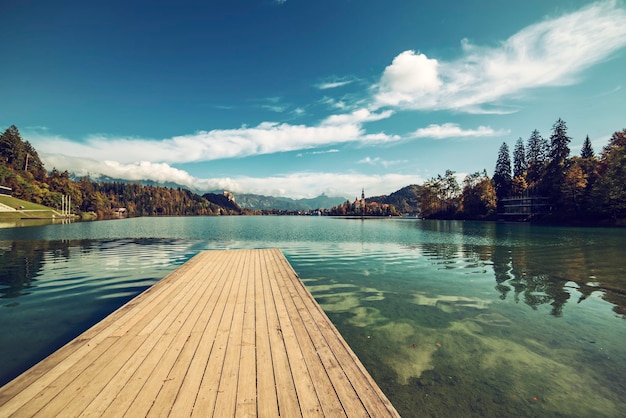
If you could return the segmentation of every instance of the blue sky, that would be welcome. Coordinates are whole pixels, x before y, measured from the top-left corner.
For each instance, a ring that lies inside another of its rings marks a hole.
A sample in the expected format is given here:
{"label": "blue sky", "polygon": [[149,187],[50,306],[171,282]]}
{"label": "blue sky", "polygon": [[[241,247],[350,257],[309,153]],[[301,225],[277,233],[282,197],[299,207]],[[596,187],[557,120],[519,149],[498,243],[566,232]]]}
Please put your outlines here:
{"label": "blue sky", "polygon": [[47,168],[138,180],[173,181],[199,191],[226,189],[236,192],[311,198],[322,193],[353,198],[364,187],[367,195],[388,194],[408,184],[418,184],[451,168],[462,176],[485,168],[491,175],[502,141],[512,149],[517,138],[527,139],[535,128],[546,138],[558,117],[568,124],[572,153],[577,155],[587,134],[598,153],[612,133],[625,128],[626,8],[623,1],[558,1],[442,0],[434,3],[411,0],[353,0],[105,1],[0,1],[3,23],[0,27],[0,128],[15,124],[39,152]]}

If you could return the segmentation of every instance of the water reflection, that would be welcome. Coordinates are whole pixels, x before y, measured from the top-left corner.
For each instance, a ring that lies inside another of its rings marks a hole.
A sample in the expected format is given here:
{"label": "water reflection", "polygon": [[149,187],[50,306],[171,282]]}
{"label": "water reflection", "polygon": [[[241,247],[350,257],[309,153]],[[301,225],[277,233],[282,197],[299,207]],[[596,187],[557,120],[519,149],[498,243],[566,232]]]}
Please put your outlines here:
{"label": "water reflection", "polygon": [[0,356],[3,360],[0,369],[0,385],[5,383],[91,326],[157,281],[197,252],[195,241],[170,239],[127,239],[123,240],[13,241],[0,241]]}
{"label": "water reflection", "polygon": [[605,300],[614,305],[613,311],[626,319],[626,284],[622,279],[626,270],[620,247],[612,242],[614,237],[609,230],[607,242],[592,239],[583,231],[563,230],[564,234],[553,236],[554,230],[546,228],[535,228],[525,225],[510,226],[493,223],[470,223],[446,221],[433,223],[425,222],[419,225],[421,229],[447,235],[446,241],[417,244],[411,247],[419,249],[438,269],[453,269],[458,268],[471,269],[473,273],[483,273],[492,269],[495,276],[495,288],[501,300],[511,298],[517,303],[521,301],[535,310],[542,305],[550,306],[549,314],[561,318],[565,305],[569,302],[582,303],[596,292]]}

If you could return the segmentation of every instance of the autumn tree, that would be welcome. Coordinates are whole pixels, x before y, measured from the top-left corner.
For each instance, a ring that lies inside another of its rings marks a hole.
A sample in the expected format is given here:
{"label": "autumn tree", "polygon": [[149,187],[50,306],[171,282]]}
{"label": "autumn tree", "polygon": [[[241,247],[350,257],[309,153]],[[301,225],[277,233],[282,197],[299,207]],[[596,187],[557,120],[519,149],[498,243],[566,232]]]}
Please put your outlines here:
{"label": "autumn tree", "polygon": [[581,207],[584,201],[585,191],[587,190],[588,180],[588,176],[582,166],[584,158],[574,157],[571,160],[562,185],[562,193],[564,201],[563,203],[566,210],[572,208],[571,216],[579,217],[581,212]]}
{"label": "autumn tree", "polygon": [[615,132],[610,139],[608,144],[603,149],[600,161],[600,175],[594,186],[593,194],[596,211],[604,214],[612,218],[622,217],[626,215],[626,189],[625,185],[626,173],[626,129],[619,132]]}
{"label": "autumn tree", "polygon": [[497,202],[495,189],[491,180],[487,175],[486,171],[481,172],[476,172],[466,176],[463,182],[463,188],[461,196],[461,204],[460,209],[464,218],[475,219],[485,219],[495,214]]}

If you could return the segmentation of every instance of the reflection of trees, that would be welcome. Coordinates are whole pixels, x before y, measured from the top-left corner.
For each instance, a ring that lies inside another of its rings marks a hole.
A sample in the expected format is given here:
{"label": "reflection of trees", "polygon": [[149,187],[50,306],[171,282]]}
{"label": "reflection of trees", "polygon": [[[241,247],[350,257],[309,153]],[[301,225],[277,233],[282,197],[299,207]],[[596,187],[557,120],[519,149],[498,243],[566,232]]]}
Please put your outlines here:
{"label": "reflection of trees", "polygon": [[[600,230],[536,228],[520,225],[513,228],[505,224],[485,223],[434,222],[422,221],[420,227],[424,232],[434,232],[433,237],[443,237],[421,245],[424,256],[445,268],[456,268],[459,264],[466,268],[480,268],[491,263],[496,281],[495,288],[503,301],[511,296],[516,303],[521,301],[536,310],[540,305],[551,305],[550,314],[558,317],[562,315],[564,306],[571,298],[573,288],[580,294],[575,301],[580,304],[593,293],[600,291],[603,299],[614,305],[614,311],[626,318],[626,287],[622,281],[624,269],[623,256],[624,239],[617,230]],[[494,245],[485,244],[485,239]]]}
{"label": "reflection of trees", "polygon": [[[500,299],[505,300],[512,290],[515,303],[521,300],[535,310],[540,305],[548,304],[552,305],[551,314],[558,317],[562,315],[563,306],[569,298],[569,293],[563,288],[567,281],[553,278],[543,274],[532,274],[528,255],[524,247],[509,248],[497,244],[492,250],[492,258],[496,284],[495,288],[500,294]],[[506,238],[501,235],[507,233],[502,229],[496,229],[496,236],[501,241]]]}
{"label": "reflection of trees", "polygon": [[[581,303],[594,292],[604,291],[602,298],[615,305],[614,311],[623,316],[626,312],[626,292],[622,286],[612,284],[619,274],[614,265],[619,259],[617,253],[612,257],[607,257],[606,248],[598,248],[574,235],[568,238],[567,245],[562,244],[548,247],[537,245],[508,247],[494,246],[492,254],[493,267],[496,281],[495,288],[500,294],[503,301],[512,290],[515,302],[522,301],[534,309],[541,305],[548,304],[552,305],[551,314],[558,317],[562,315],[563,308],[571,296],[569,288],[574,288],[581,294],[576,303]],[[592,272],[602,276],[603,280],[593,283],[596,279]],[[573,281],[576,286],[569,285]]]}
{"label": "reflection of trees", "polygon": [[0,246],[0,298],[14,298],[24,294],[33,284],[46,262],[59,259],[70,259],[70,247],[79,246],[85,251],[90,251],[91,247],[89,241],[44,241],[34,240],[32,241],[19,241],[5,242],[6,245]]}

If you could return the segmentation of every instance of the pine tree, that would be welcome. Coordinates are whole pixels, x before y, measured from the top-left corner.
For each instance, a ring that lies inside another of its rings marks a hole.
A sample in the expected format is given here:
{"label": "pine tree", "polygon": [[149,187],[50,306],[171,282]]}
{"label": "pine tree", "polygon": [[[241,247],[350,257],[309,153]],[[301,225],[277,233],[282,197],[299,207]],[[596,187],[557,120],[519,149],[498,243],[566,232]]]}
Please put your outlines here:
{"label": "pine tree", "polygon": [[547,141],[540,135],[538,130],[534,129],[528,140],[526,150],[526,160],[528,168],[527,175],[527,182],[530,188],[535,188],[538,184],[542,176],[546,160],[547,146]]}
{"label": "pine tree", "polygon": [[18,129],[15,125],[12,125],[4,131],[0,136],[0,153],[7,165],[17,170],[23,170],[25,161],[26,153],[24,149],[24,144]]}
{"label": "pine tree", "polygon": [[588,159],[596,157],[595,156],[594,151],[592,147],[591,141],[589,140],[589,136],[587,135],[582,147],[581,153],[581,157],[584,158]]}
{"label": "pine tree", "polygon": [[516,143],[514,150],[513,157],[513,176],[516,177],[520,176],[524,176],[527,168],[525,150],[522,138],[519,138]]}
{"label": "pine tree", "polygon": [[571,140],[567,135],[567,128],[565,122],[559,118],[553,126],[553,130],[550,139],[550,146],[549,159],[545,173],[542,179],[542,189],[546,192],[551,203],[557,208],[557,213],[560,213],[558,209],[562,208],[565,203],[563,193],[563,188],[565,181],[567,170],[567,163],[570,151],[568,145]]}
{"label": "pine tree", "polygon": [[511,163],[508,145],[504,142],[500,147],[497,161],[493,177],[493,181],[496,194],[498,200],[498,204],[500,204],[501,200],[511,196],[512,186]]}
{"label": "pine tree", "polygon": [[563,164],[569,156],[570,150],[568,146],[571,140],[571,138],[567,136],[567,127],[564,121],[559,118],[553,126],[553,131],[550,140],[550,147],[549,158],[551,164]]}

